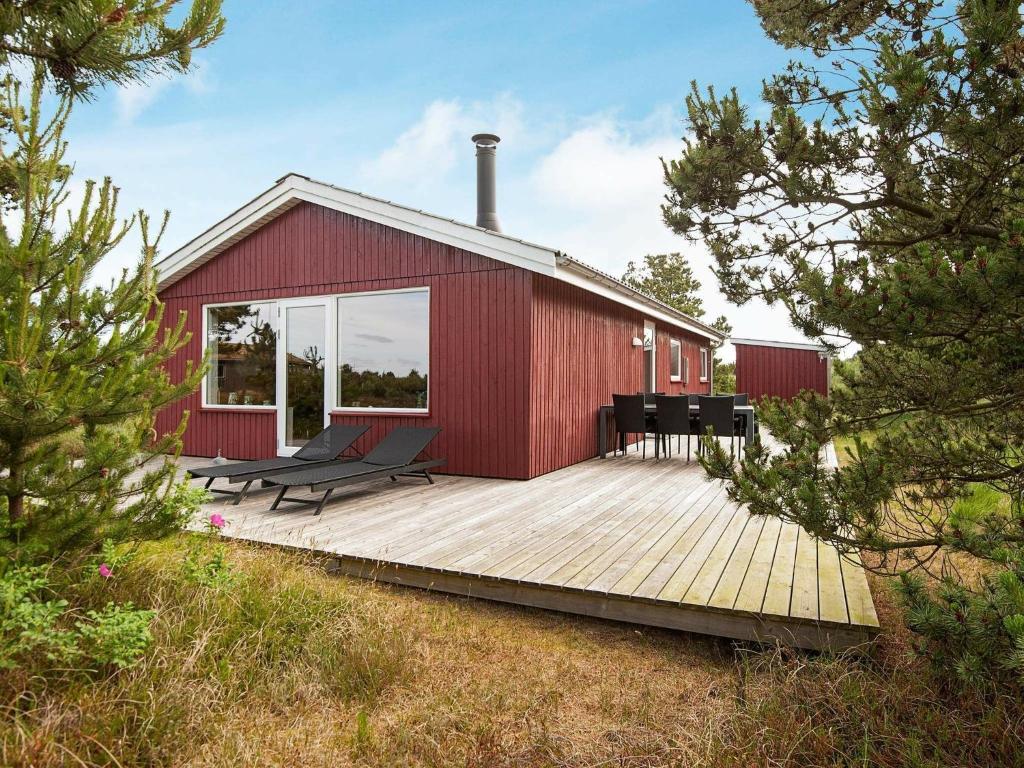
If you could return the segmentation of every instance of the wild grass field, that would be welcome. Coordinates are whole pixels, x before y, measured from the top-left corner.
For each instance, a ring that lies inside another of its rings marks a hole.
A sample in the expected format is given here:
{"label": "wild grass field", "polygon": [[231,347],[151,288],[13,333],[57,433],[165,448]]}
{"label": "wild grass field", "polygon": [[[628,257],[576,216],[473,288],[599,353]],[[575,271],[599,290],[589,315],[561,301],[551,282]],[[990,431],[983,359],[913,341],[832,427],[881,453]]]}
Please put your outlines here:
{"label": "wild grass field", "polygon": [[90,579],[77,597],[86,604],[121,599],[156,609],[153,647],[135,667],[101,677],[78,671],[30,670],[0,676],[5,715],[0,722],[0,764],[7,766],[299,766],[728,766],[781,765],[982,766],[1022,764],[1022,703],[945,690],[908,654],[909,642],[884,583],[872,582],[884,630],[869,658],[843,658],[734,646],[729,642],[430,593],[335,576],[301,555],[243,544],[227,544],[232,580],[223,587],[204,586],[182,577],[182,562],[196,537],[184,535],[146,548],[108,580]]}

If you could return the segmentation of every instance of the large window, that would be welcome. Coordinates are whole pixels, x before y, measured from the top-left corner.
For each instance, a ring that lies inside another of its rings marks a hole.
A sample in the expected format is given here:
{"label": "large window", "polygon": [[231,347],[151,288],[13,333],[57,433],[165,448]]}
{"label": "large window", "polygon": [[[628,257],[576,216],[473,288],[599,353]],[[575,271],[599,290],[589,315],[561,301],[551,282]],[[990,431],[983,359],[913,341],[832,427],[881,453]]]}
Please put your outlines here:
{"label": "large window", "polygon": [[682,367],[681,344],[679,340],[675,339],[670,339],[670,381],[674,382],[678,382],[682,380]]}
{"label": "large window", "polygon": [[206,404],[228,406],[271,406],[275,405],[276,379],[277,315],[275,305],[267,302],[211,307],[207,308],[207,344],[210,354],[210,367],[206,381]]}
{"label": "large window", "polygon": [[426,410],[428,405],[429,337],[429,291],[419,290],[342,296],[337,299],[337,408],[371,408],[415,410]]}

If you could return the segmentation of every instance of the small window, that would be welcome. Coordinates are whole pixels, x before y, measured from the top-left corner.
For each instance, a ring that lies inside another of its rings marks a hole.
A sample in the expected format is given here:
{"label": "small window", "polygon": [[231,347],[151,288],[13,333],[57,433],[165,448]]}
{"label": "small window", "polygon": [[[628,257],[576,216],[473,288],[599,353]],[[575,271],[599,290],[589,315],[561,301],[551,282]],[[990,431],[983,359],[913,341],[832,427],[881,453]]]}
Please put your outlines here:
{"label": "small window", "polygon": [[275,402],[276,384],[276,365],[277,321],[275,307],[270,303],[253,303],[228,306],[208,307],[207,312],[207,348],[210,354],[210,368],[207,374],[205,404],[219,406],[273,406]]}
{"label": "small window", "polygon": [[700,381],[704,382],[708,381],[709,371],[708,348],[700,348]]}
{"label": "small window", "polygon": [[429,291],[420,290],[341,296],[338,300],[337,392],[336,397],[337,407],[345,409],[370,408],[425,411],[428,405],[429,337]]}
{"label": "small window", "polygon": [[678,382],[682,380],[682,366],[681,343],[675,339],[670,339],[670,381],[674,382]]}

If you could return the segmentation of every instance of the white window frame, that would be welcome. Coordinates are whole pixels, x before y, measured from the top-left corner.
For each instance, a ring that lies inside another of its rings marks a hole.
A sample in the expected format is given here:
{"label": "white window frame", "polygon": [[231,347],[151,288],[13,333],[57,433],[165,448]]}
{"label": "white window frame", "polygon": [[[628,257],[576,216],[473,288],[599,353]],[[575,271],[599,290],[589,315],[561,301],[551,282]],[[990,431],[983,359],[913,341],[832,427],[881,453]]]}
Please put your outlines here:
{"label": "white window frame", "polygon": [[700,382],[707,382],[709,379],[710,370],[709,349],[705,347],[700,347],[700,361],[701,365],[700,378]]}
{"label": "white window frame", "polygon": [[644,320],[644,336],[646,336],[647,331],[650,330],[652,339],[651,354],[650,371],[643,370],[644,377],[650,372],[651,388],[650,392],[657,392],[657,328],[654,322],[649,320]]}
{"label": "white window frame", "polygon": [[[670,382],[682,382],[682,361],[683,359],[681,342],[677,339],[671,338],[669,342],[670,348]],[[674,366],[677,372],[675,374],[671,373]]]}
{"label": "white window frame", "polygon": [[[330,399],[331,413],[340,414],[365,413],[388,414],[429,414],[431,403],[431,384],[433,376],[431,370],[431,352],[430,348],[432,341],[430,321],[431,309],[431,292],[429,286],[418,286],[407,288],[343,293],[333,296],[332,329],[329,335],[331,345],[331,394]],[[415,292],[425,292],[427,296],[427,400],[425,408],[375,407],[365,407],[340,406],[338,402],[337,371],[340,358],[338,346],[338,300],[342,298]]]}
{"label": "white window frame", "polygon": [[[240,306],[255,304],[265,304],[269,306],[272,313],[279,313],[277,300],[256,299],[245,301],[237,301],[202,304],[202,334],[203,344],[202,349],[204,356],[209,348],[209,310],[223,307]],[[206,409],[237,411],[246,411],[257,410],[271,412],[277,410],[277,404],[272,405],[254,404],[231,404],[209,403],[208,398],[208,377],[211,372],[207,371],[202,377],[200,386],[201,408]],[[275,347],[275,401],[277,398],[277,352]],[[278,344],[280,343],[280,317],[275,328],[275,334]]]}
{"label": "white window frame", "polygon": [[277,421],[276,428],[278,451],[278,456],[291,456],[302,447],[286,445],[287,395],[287,347],[288,343],[287,310],[291,308],[310,307],[325,307],[325,345],[329,346],[325,352],[323,415],[323,423],[325,427],[330,424],[329,387],[333,386],[332,370],[327,366],[329,349],[332,340],[331,323],[334,317],[331,297],[299,297],[286,299],[276,299],[278,318],[278,328],[277,332],[279,348],[284,350],[284,354],[278,354],[276,362],[276,393],[275,398],[280,406],[277,410]]}

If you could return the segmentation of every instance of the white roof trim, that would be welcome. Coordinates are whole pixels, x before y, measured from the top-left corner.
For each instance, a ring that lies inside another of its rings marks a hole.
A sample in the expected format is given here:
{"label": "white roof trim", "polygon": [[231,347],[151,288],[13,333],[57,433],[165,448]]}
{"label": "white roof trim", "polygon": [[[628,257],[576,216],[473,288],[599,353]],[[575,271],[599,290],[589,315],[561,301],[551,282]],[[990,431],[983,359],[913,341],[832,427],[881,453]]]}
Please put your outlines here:
{"label": "white roof trim", "polygon": [[499,233],[314,180],[294,173],[281,178],[275,185],[157,263],[158,290],[163,290],[204,264],[269,221],[303,201],[312,203],[456,247],[509,264],[571,283],[717,342],[726,338],[714,329],[624,284],[608,275],[550,249]]}
{"label": "white roof trim", "polygon": [[824,354],[829,354],[829,350],[825,347],[821,345],[803,343],[785,342],[736,338],[730,338],[731,343],[735,345],[757,346],[815,351]]}

